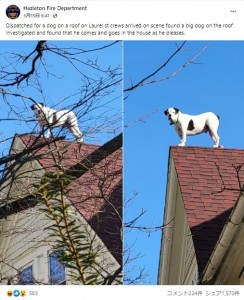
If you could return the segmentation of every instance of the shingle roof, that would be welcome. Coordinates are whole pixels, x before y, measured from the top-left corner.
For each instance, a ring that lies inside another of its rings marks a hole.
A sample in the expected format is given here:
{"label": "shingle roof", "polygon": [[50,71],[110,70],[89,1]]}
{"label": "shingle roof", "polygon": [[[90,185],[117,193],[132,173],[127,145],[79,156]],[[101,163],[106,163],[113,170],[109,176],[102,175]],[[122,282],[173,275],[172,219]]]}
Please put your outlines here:
{"label": "shingle roof", "polygon": [[[92,167],[86,170],[68,185],[68,189],[67,196],[81,214],[91,226],[102,240],[106,246],[121,265],[122,259],[121,224],[122,208],[122,151],[121,146],[114,149],[108,154],[105,153],[101,158],[96,160]],[[55,162],[66,169],[70,169],[78,163],[86,160],[88,156],[102,148],[101,146],[95,145],[82,144],[74,142],[62,141],[58,141],[53,144],[45,146],[32,152],[31,155],[37,158],[40,164],[49,172],[57,170]],[[44,139],[37,139],[32,135],[23,135],[19,137],[27,147],[31,147],[33,144],[45,141]]]}
{"label": "shingle roof", "polygon": [[185,208],[195,248],[200,274],[202,273],[208,261],[221,232],[237,200],[240,193],[240,186],[239,182],[244,182],[244,150],[238,149],[231,149],[192,147],[171,147],[171,153],[175,166],[179,182]]}

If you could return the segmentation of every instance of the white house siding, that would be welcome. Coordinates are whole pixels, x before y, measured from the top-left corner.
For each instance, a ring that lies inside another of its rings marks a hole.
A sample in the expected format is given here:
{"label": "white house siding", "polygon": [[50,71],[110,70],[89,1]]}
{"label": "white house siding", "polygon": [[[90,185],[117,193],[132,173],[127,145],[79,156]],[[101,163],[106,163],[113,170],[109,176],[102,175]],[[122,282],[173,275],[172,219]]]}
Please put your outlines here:
{"label": "white house siding", "polygon": [[[7,217],[7,219],[1,219],[0,251],[2,260],[1,269],[2,277],[8,278],[13,277],[20,271],[28,266],[33,265],[33,271],[34,279],[39,282],[48,283],[48,268],[40,267],[38,266],[47,266],[46,259],[47,261],[47,254],[51,247],[52,243],[48,237],[48,233],[43,229],[48,225],[47,220],[43,213],[39,212],[38,207],[35,207]],[[12,282],[16,282],[18,279],[16,276]]]}
{"label": "white house siding", "polygon": [[[0,268],[2,277],[7,278],[13,277],[12,283],[17,283],[18,278],[14,276],[23,269],[31,265],[33,266],[33,275],[36,282],[40,284],[49,284],[49,273],[48,258],[54,244],[53,240],[49,238],[48,231],[43,229],[51,223],[43,213],[39,211],[39,207],[35,207],[12,215],[0,221],[1,234],[0,235],[0,245],[1,261]],[[98,262],[105,270],[111,273],[117,269],[119,265],[107,249],[100,239],[96,236],[93,244],[95,248],[99,249],[100,256]],[[76,217],[80,219],[81,227],[85,228],[92,240],[96,234],[78,212]],[[75,283],[71,279],[67,279],[67,284]],[[0,283],[1,284],[6,284],[6,279]]]}
{"label": "white house siding", "polygon": [[187,220],[179,185],[173,161],[170,159],[168,178],[164,224],[168,224],[164,230],[162,241],[162,246],[159,270],[159,276],[158,283],[163,285],[196,284],[198,275],[197,263],[195,255],[195,251]]}

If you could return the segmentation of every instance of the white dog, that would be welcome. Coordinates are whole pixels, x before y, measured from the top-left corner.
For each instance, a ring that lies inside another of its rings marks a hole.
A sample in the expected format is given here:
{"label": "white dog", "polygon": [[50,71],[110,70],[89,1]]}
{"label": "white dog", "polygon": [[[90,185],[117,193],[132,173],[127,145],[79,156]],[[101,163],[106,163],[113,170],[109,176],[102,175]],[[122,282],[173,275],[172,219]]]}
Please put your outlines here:
{"label": "white dog", "polygon": [[47,133],[45,135],[46,138],[50,137],[51,132],[49,128],[56,127],[61,127],[59,126],[67,127],[71,133],[75,136],[78,142],[83,142],[83,133],[79,130],[77,118],[74,113],[74,112],[67,110],[60,110],[58,111],[45,106],[44,105],[43,103],[36,103],[31,106],[31,108],[34,112],[36,116],[38,122],[40,126],[42,133],[46,125],[47,129]]}
{"label": "white dog", "polygon": [[175,125],[174,126],[181,140],[180,146],[185,146],[186,140],[186,136],[191,135],[195,135],[209,132],[210,135],[214,142],[214,147],[219,147],[219,143],[220,139],[217,132],[219,124],[219,116],[218,116],[211,112],[204,113],[199,115],[190,115],[181,113],[178,108],[169,108],[163,112],[167,115],[171,125]]}

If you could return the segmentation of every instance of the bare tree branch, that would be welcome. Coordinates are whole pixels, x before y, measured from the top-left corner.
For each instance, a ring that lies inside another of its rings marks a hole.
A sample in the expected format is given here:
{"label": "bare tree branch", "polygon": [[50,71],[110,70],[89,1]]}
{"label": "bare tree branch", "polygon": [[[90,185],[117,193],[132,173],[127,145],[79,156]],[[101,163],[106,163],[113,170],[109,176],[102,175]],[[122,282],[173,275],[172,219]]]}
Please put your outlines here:
{"label": "bare tree branch", "polygon": [[178,53],[184,49],[184,44],[185,46],[186,42],[185,40],[179,47],[176,43],[177,49],[170,55],[166,61],[162,64],[154,71],[142,79],[137,83],[135,84],[131,83],[131,86],[123,90],[126,92],[131,91],[139,87],[145,86],[146,85],[155,83],[171,79],[191,64],[193,64],[196,59],[205,51],[208,46],[209,45],[207,45],[200,50],[197,54],[185,63],[175,71],[169,75],[165,77],[157,78],[154,79],[149,81],[149,79],[157,74],[170,63],[170,62]]}

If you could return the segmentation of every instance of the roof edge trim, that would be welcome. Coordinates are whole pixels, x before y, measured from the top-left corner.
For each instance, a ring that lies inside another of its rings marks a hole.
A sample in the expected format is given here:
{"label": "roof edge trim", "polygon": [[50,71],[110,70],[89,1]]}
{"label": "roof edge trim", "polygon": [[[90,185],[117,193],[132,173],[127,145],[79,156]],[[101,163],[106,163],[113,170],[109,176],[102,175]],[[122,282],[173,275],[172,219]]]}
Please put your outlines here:
{"label": "roof edge trim", "polygon": [[232,211],[230,216],[227,221],[222,231],[214,249],[207,265],[202,275],[202,280],[201,278],[200,284],[208,284],[213,278],[217,271],[226,252],[230,244],[239,225],[242,221],[244,214],[244,194],[241,193]]}

